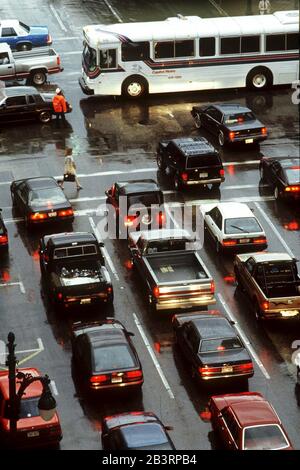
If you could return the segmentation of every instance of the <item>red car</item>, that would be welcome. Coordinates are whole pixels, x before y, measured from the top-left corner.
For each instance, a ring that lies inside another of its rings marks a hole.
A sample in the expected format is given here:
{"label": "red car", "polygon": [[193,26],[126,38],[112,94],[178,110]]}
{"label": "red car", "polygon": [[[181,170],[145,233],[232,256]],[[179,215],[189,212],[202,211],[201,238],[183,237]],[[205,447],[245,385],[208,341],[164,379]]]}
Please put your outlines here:
{"label": "red car", "polygon": [[[42,393],[42,384],[38,381],[29,385],[21,401],[19,420],[17,422],[17,430],[16,441],[14,445],[14,449],[29,448],[33,448],[45,446],[57,446],[62,437],[62,432],[57,412],[51,420],[46,422],[40,417],[38,407],[38,402]],[[9,441],[9,430],[10,422],[8,418],[8,406],[9,394],[8,371],[0,371],[0,443],[4,443]],[[41,376],[40,372],[36,369],[32,368],[25,368],[23,369],[18,369],[19,372],[28,373],[34,376]],[[17,382],[16,392],[19,387]]]}
{"label": "red car", "polygon": [[209,404],[213,429],[218,433],[225,447],[231,450],[293,450],[292,445],[273,406],[259,393],[253,392],[246,392],[244,393],[220,395],[211,397]]}

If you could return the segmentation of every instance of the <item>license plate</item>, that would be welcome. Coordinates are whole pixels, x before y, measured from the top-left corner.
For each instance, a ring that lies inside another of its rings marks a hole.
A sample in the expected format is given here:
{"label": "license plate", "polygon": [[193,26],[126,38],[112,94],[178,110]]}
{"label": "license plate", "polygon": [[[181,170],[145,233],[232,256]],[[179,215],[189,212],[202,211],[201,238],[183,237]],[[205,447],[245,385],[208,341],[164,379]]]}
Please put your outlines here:
{"label": "license plate", "polygon": [[224,366],[226,367],[222,367],[222,373],[229,373],[233,372],[233,367],[231,366]]}
{"label": "license plate", "polygon": [[245,239],[241,239],[240,238],[239,243],[249,243],[250,241],[250,239],[244,238]]}
{"label": "license plate", "polygon": [[202,178],[208,177],[208,173],[199,173],[199,177]]}
{"label": "license plate", "polygon": [[245,142],[246,144],[250,144],[253,143],[254,139],[253,141],[253,138],[249,138],[251,139],[246,139]]}
{"label": "license plate", "polygon": [[88,299],[81,299],[80,304],[90,304],[91,302],[91,298],[86,298]]}
{"label": "license plate", "polygon": [[287,311],[281,311],[281,315],[284,317],[292,317],[297,316],[299,312],[296,310],[297,311],[292,310],[294,311],[285,310]]}
{"label": "license plate", "polygon": [[57,216],[57,212],[49,212],[48,215],[48,217],[56,217]]}
{"label": "license plate", "polygon": [[111,383],[121,383],[122,381],[122,377],[112,377],[111,379]]}
{"label": "license plate", "polygon": [[39,431],[31,431],[33,432],[29,432],[27,433],[27,437],[35,437],[39,436]]}

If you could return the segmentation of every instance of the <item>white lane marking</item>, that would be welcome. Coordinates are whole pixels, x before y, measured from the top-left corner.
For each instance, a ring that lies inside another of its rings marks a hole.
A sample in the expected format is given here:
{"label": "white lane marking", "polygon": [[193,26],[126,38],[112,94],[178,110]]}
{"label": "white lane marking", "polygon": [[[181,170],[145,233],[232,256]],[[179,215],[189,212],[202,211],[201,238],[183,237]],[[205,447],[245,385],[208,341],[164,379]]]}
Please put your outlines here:
{"label": "white lane marking", "polygon": [[38,346],[39,346],[39,350],[42,351],[44,350],[44,346],[41,338],[37,338]]}
{"label": "white lane marking", "polygon": [[241,337],[246,345],[250,353],[257,364],[261,370],[266,379],[270,379],[270,376],[267,371],[251,344],[247,337],[244,333],[240,326],[238,324],[233,314],[224,299],[222,295],[223,294],[217,294],[217,295],[227,314],[232,321],[235,322],[235,327]]}
{"label": "white lane marking", "polygon": [[82,39],[81,36],[75,36],[71,37],[57,37],[53,38],[53,42],[60,41],[74,40],[78,39],[78,40]]}
{"label": "white lane marking", "polygon": [[213,0],[209,0],[209,1],[212,5],[221,15],[222,16],[227,16],[227,17],[229,16],[227,12],[219,5]]}
{"label": "white lane marking", "polygon": [[[44,351],[44,346],[41,338],[37,338],[38,348],[34,348],[25,350],[20,350],[16,351],[16,354],[35,353],[39,353],[43,351]],[[7,352],[3,352],[5,353],[0,353],[0,357],[2,355],[6,355],[9,353]]]}
{"label": "white lane marking", "polygon": [[22,282],[12,282],[10,283],[0,283],[0,287],[8,287],[18,285],[22,294],[26,294],[24,293],[26,292],[24,286]]}
{"label": "white lane marking", "polygon": [[[106,259],[112,273],[116,280],[117,281],[119,282],[120,280],[119,276],[112,260],[106,248],[107,247],[101,247],[101,250],[105,258]],[[92,217],[89,217],[89,221],[92,229],[98,241],[98,242],[102,242],[99,232],[94,221]]]}
{"label": "white lane marking", "polygon": [[123,21],[116,11],[115,10],[111,5],[108,0],[103,0],[104,2],[111,12],[115,17],[118,21],[118,22],[123,23]]}
{"label": "white lane marking", "polygon": [[61,57],[68,56],[76,55],[80,55],[82,54],[82,50],[79,50],[75,51],[63,52],[59,54]]}
{"label": "white lane marking", "polygon": [[292,251],[287,244],[269,217],[257,202],[255,202],[255,206],[257,207],[261,214],[269,225],[270,227],[278,238],[281,243],[289,255],[293,258],[295,258],[295,256]]}
{"label": "white lane marking", "polygon": [[55,8],[51,3],[49,6],[49,7],[57,21],[59,25],[64,32],[67,32],[67,29],[59,15]]}
{"label": "white lane marking", "polygon": [[137,327],[140,333],[146,347],[154,364],[159,375],[171,399],[174,399],[175,397],[161,367],[151,346],[144,331],[140,322],[136,314],[134,312],[133,314],[134,320]]}
{"label": "white lane marking", "polygon": [[50,386],[52,390],[52,393],[57,396],[58,395],[58,391],[54,380],[51,380],[50,382]]}

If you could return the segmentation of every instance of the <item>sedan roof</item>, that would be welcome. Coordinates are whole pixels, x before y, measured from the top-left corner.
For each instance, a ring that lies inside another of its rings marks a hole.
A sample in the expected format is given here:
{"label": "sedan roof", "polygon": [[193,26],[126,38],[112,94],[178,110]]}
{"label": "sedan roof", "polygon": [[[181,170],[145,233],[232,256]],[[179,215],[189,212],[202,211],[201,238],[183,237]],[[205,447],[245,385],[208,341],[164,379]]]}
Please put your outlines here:
{"label": "sedan roof", "polygon": [[232,337],[237,335],[235,331],[229,322],[226,318],[221,316],[211,315],[200,317],[190,320],[196,327],[200,334],[202,339],[218,338],[223,337]]}
{"label": "sedan roof", "polygon": [[2,93],[7,97],[21,96],[28,95],[36,95],[40,94],[37,90],[36,88],[28,86],[17,86],[15,87],[7,87],[3,89],[2,88]]}
{"label": "sedan roof", "polygon": [[151,179],[146,179],[144,180],[123,181],[115,183],[117,184],[117,185],[120,189],[120,193],[124,195],[130,194],[150,192],[155,192],[159,191],[159,188],[156,181]]}
{"label": "sedan roof", "polygon": [[16,182],[21,183],[26,182],[28,188],[33,189],[45,189],[53,187],[59,187],[58,183],[57,182],[54,178],[50,177],[35,177],[37,178],[32,178],[24,179]]}
{"label": "sedan roof", "polygon": [[257,400],[252,401],[249,400],[241,402],[237,402],[230,405],[235,414],[241,426],[244,427],[254,425],[271,424],[280,424],[280,421],[277,415],[268,401],[264,400],[259,401]]}
{"label": "sedan roof", "polygon": [[248,108],[239,104],[233,103],[220,103],[222,104],[213,105],[211,105],[222,112],[222,113],[227,114],[233,114],[242,113],[253,112]]}
{"label": "sedan roof", "polygon": [[253,213],[247,204],[243,203],[235,202],[226,202],[222,203],[216,204],[225,219],[229,218],[250,217],[255,217]]}
{"label": "sedan roof", "polygon": [[159,421],[155,414],[151,412],[142,412],[138,411],[138,412],[123,413],[110,416],[104,418],[104,420],[108,429],[113,429],[113,428],[134,423],[142,423],[155,422],[159,422]]}

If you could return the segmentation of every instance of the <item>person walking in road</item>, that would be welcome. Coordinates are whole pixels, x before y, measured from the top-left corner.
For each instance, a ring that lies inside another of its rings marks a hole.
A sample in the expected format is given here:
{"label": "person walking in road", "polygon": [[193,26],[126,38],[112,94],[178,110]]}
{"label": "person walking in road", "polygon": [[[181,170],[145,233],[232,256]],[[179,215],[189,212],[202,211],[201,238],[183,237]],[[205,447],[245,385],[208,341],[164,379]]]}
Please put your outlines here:
{"label": "person walking in road", "polygon": [[60,88],[56,88],[56,93],[52,100],[53,108],[56,115],[56,121],[58,124],[59,118],[61,118],[62,122],[65,122],[65,114],[67,111],[67,102]]}
{"label": "person walking in road", "polygon": [[258,8],[261,15],[268,14],[270,14],[271,10],[271,4],[269,0],[260,0],[259,3]]}
{"label": "person walking in road", "polygon": [[76,170],[76,165],[72,155],[72,150],[71,148],[67,148],[65,152],[64,170],[64,174],[62,183],[61,184],[61,188],[64,189],[63,183],[66,182],[75,182],[76,184],[77,190],[81,190],[82,188],[77,177]]}

